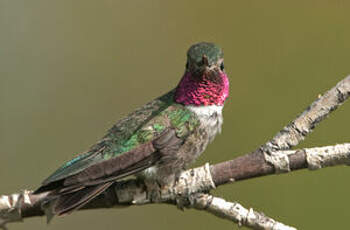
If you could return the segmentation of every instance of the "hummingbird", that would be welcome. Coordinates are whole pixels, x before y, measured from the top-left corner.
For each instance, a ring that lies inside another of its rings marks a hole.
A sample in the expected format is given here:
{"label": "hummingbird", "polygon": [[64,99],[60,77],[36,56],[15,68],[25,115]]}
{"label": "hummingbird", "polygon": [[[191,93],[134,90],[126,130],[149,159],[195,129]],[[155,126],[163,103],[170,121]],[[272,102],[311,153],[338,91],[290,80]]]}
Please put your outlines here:
{"label": "hummingbird", "polygon": [[222,110],[229,93],[229,80],[224,68],[223,52],[220,47],[213,43],[201,42],[191,46],[187,52],[187,60],[183,77],[174,89],[146,104],[119,121],[110,129],[104,137],[85,152],[65,163],[43,182],[34,194],[48,192],[49,201],[52,205],[52,215],[59,215],[68,214],[82,207],[117,181],[129,176],[133,176],[157,182],[161,186],[167,184],[184,170],[205,150],[207,146],[221,130],[223,121]]}

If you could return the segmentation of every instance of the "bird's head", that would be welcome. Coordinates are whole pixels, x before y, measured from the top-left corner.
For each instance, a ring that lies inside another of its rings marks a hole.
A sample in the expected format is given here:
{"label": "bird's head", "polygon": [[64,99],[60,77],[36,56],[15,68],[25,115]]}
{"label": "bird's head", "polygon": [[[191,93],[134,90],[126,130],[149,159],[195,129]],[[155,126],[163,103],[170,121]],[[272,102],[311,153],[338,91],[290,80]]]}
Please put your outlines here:
{"label": "bird's head", "polygon": [[223,51],[216,45],[212,43],[202,42],[192,45],[187,53],[187,58],[185,74],[177,87],[175,95],[175,102],[187,105],[193,105],[197,106],[204,105],[223,105],[229,93],[229,84],[227,76],[224,69]]}

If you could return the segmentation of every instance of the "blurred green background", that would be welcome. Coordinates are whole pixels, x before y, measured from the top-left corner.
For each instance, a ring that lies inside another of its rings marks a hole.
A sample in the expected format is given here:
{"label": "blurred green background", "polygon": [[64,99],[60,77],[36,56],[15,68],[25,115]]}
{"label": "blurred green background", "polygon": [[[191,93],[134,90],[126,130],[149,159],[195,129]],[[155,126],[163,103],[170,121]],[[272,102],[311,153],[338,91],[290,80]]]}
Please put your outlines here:
{"label": "blurred green background", "polygon": [[[184,70],[186,51],[191,44],[201,41],[212,41],[218,43],[225,51],[225,65],[231,81],[230,97],[226,104],[224,112],[225,121],[223,131],[196,164],[221,162],[249,152],[265,142],[309,105],[320,94],[332,87],[350,72],[350,3],[345,1],[177,1],[50,0],[0,0],[0,182],[0,194],[7,194],[37,187],[42,180],[74,154],[83,151],[98,140],[113,123],[138,107],[176,86]],[[348,229],[349,182],[350,168],[344,166],[324,169],[312,172],[305,170],[283,175],[248,180],[218,188],[214,193],[229,200],[235,200],[247,207],[252,207],[285,223],[306,229]],[[57,218],[47,228],[44,217],[27,219],[22,223],[9,225],[11,229],[151,229],[231,229],[234,224],[205,213],[193,210],[179,211],[174,206],[160,205],[150,205],[130,208],[78,212],[63,218]],[[350,102],[347,102],[318,127],[300,147],[308,147],[328,145],[349,141]]]}

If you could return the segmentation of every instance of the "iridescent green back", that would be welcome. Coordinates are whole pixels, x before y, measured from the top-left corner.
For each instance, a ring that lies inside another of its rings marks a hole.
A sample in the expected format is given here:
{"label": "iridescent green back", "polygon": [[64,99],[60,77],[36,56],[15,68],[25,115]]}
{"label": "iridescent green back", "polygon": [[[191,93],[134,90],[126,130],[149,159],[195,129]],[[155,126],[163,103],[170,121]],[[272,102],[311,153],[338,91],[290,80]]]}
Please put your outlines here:
{"label": "iridescent green back", "polygon": [[195,114],[182,105],[175,103],[173,99],[174,93],[174,89],[168,93],[158,98],[138,109],[120,121],[110,129],[105,137],[91,148],[88,152],[81,154],[65,164],[43,182],[43,185],[62,179],[80,172],[92,165],[127,153],[141,144],[151,141],[162,133],[166,128],[175,128],[177,137],[184,139],[193,132],[194,129],[198,127],[199,121]]}

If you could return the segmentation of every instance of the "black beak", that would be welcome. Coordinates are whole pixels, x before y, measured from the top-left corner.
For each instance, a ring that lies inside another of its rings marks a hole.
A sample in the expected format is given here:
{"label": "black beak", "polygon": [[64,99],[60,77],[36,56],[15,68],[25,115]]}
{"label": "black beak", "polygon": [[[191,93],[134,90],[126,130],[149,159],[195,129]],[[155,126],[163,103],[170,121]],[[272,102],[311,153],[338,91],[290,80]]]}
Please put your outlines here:
{"label": "black beak", "polygon": [[207,56],[205,55],[203,55],[202,58],[202,62],[204,66],[209,67],[209,61]]}
{"label": "black beak", "polygon": [[199,79],[203,79],[202,78],[209,75],[213,75],[213,76],[217,74],[215,70],[210,69],[210,66],[208,57],[204,54],[202,57],[201,63],[199,65],[201,66],[196,67],[192,73],[195,74],[193,75]]}

